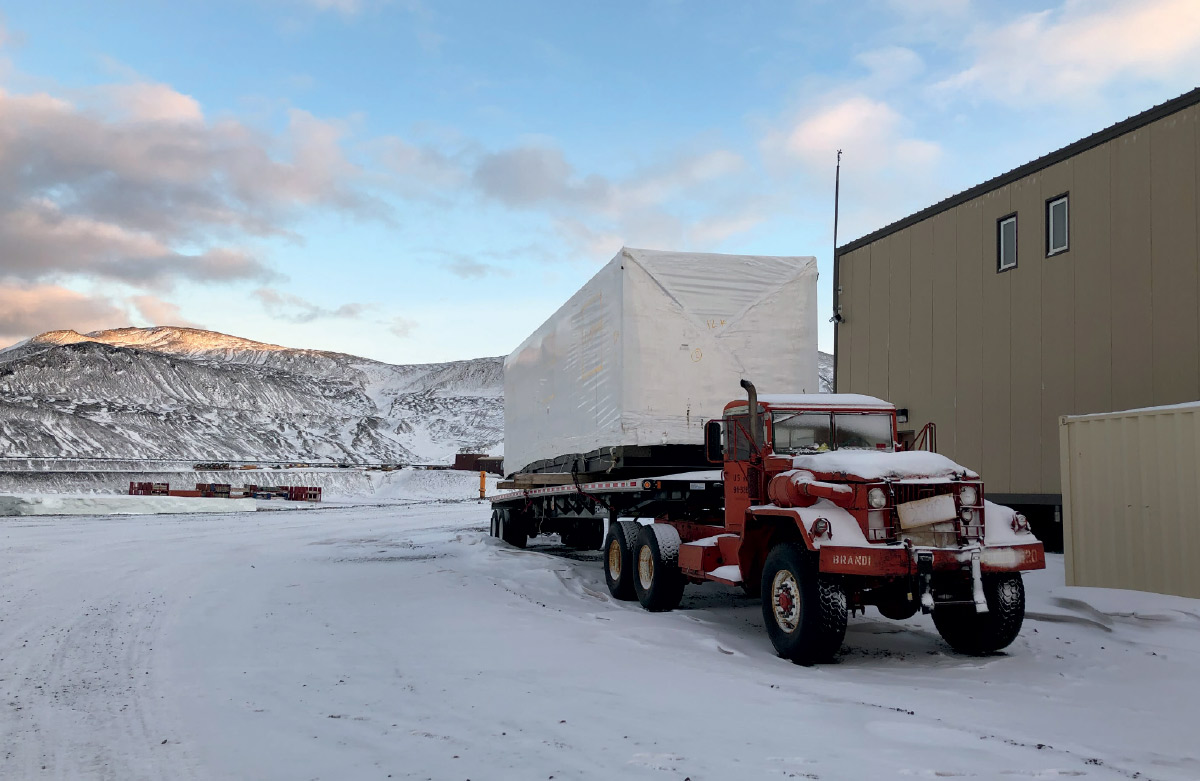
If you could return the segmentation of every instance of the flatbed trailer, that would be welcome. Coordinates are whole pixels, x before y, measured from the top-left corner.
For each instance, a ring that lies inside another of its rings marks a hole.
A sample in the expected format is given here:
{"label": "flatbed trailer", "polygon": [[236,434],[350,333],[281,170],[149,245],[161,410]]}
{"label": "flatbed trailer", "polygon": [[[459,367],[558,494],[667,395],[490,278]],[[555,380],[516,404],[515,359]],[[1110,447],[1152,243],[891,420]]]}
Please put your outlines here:
{"label": "flatbed trailer", "polygon": [[[1021,571],[1045,568],[1043,548],[1020,513],[986,502],[980,476],[931,451],[902,452],[897,443],[895,406],[876,398],[835,394],[759,396],[752,383],[742,380],[748,399],[728,403],[722,417],[705,424],[705,458],[722,468],[604,479],[563,473],[558,485],[529,485],[493,497],[491,534],[523,548],[534,535],[558,533],[566,546],[603,549],[606,583],[615,599],[637,600],[649,611],[677,608],[687,583],[717,582],[762,595],[764,623],[778,654],[799,663],[827,662],[843,644],[848,614],[874,605],[885,618],[902,619],[929,612],[939,633],[956,651],[984,655],[1008,646],[1020,632],[1025,606]],[[509,483],[519,485],[526,476],[518,473]]]}
{"label": "flatbed trailer", "polygon": [[525,487],[498,494],[491,499],[493,507],[491,534],[519,547],[525,547],[529,538],[542,534],[558,534],[563,544],[578,549],[600,549],[608,526],[622,518],[639,517],[650,519],[665,514],[675,518],[705,518],[720,510],[723,500],[723,472],[719,468],[621,479],[588,479],[573,475],[562,475],[571,481],[562,484]]}

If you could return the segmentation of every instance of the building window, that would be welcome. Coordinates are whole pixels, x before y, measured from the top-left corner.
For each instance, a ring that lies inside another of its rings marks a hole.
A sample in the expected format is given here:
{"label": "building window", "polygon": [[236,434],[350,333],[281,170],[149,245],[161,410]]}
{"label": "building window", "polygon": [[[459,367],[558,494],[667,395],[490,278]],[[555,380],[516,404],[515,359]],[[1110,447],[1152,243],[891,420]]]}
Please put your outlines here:
{"label": "building window", "polygon": [[997,271],[1001,272],[1016,268],[1017,264],[1017,214],[1012,214],[999,219],[997,225],[997,245],[998,249],[997,262]]}
{"label": "building window", "polygon": [[1046,226],[1047,247],[1046,252],[1047,257],[1067,251],[1069,233],[1068,196],[1064,194],[1047,201]]}

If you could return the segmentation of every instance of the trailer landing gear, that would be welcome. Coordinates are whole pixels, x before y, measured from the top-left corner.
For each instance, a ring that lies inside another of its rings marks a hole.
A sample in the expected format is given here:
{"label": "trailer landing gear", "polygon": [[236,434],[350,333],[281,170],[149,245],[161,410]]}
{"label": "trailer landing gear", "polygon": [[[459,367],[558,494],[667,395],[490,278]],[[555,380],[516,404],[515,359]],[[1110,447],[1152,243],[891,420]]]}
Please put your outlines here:
{"label": "trailer landing gear", "polygon": [[761,584],[763,617],[770,639],[778,654],[798,664],[810,664],[832,660],[843,642],[847,623],[847,599],[841,584],[831,577],[820,575],[807,550],[800,543],[786,542],[772,548],[765,561]]}

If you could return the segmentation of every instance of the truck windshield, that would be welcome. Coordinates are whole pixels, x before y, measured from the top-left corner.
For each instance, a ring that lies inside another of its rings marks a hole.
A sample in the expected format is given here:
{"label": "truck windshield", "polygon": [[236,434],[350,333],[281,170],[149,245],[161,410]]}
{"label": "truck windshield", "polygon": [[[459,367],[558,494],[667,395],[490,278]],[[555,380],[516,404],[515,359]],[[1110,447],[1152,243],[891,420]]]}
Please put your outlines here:
{"label": "truck windshield", "polygon": [[774,452],[784,454],[808,454],[840,449],[894,450],[891,414],[867,413],[790,412],[774,411],[771,416]]}
{"label": "truck windshield", "polygon": [[834,449],[853,449],[894,450],[891,414],[867,413],[834,413],[833,418],[836,444]]}
{"label": "truck windshield", "polygon": [[773,430],[773,450],[778,453],[813,453],[831,449],[832,445],[829,413],[796,413],[776,412],[772,414]]}

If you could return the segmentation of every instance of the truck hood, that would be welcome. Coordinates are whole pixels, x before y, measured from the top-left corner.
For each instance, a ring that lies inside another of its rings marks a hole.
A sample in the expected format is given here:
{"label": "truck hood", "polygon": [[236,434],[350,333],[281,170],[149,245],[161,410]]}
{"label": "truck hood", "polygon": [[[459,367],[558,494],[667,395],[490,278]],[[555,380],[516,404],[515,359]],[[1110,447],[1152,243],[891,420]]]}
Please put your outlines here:
{"label": "truck hood", "polygon": [[979,475],[939,454],[925,451],[883,452],[863,450],[840,450],[817,454],[794,456],[793,467],[813,472],[819,480],[835,479],[867,482],[918,479],[977,479]]}

